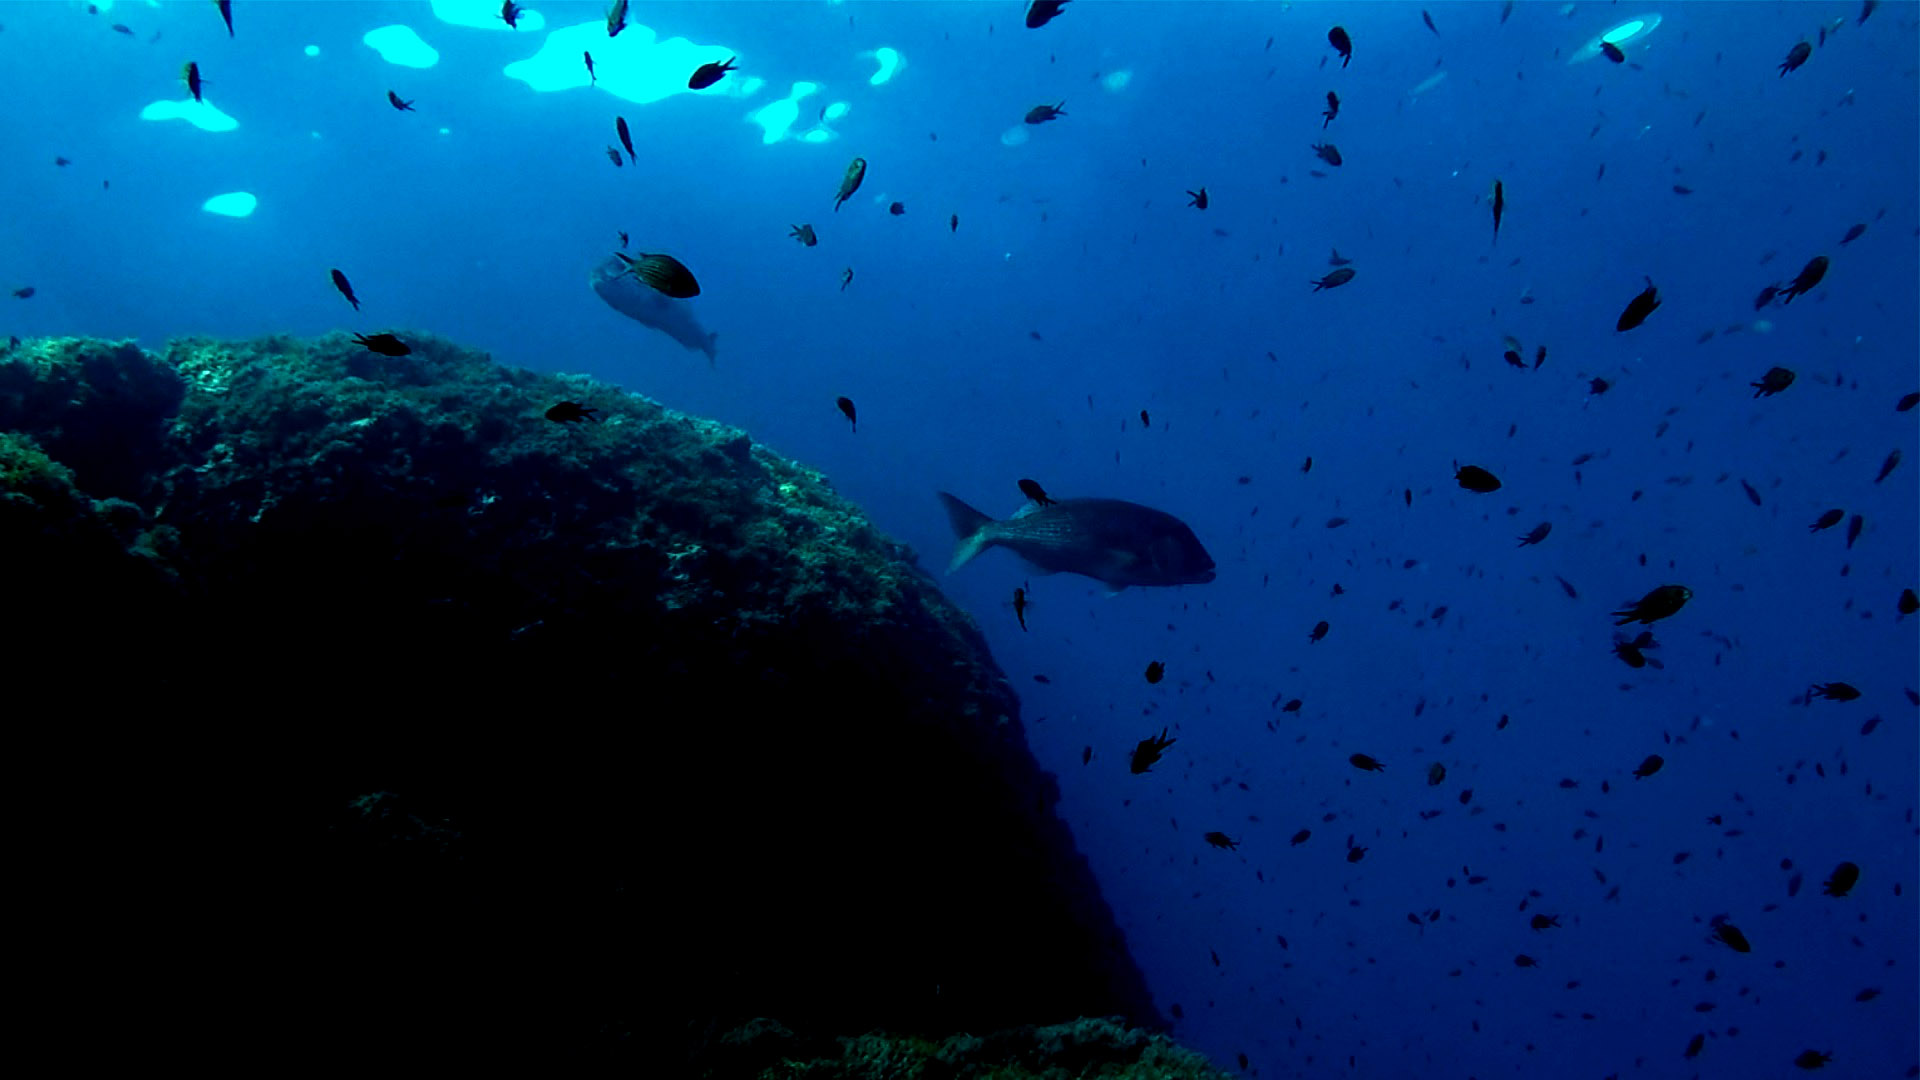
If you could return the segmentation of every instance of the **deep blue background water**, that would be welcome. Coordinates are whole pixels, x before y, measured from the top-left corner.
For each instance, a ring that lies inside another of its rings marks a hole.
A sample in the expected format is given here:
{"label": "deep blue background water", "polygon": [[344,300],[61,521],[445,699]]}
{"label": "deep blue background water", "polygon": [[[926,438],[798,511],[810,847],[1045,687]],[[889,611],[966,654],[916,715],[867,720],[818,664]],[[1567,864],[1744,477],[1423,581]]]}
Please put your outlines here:
{"label": "deep blue background water", "polygon": [[[0,284],[37,295],[0,301],[0,333],[139,337],[425,329],[490,351],[501,363],[590,374],[748,431],[814,466],[938,570],[951,544],[934,488],[1010,513],[1025,475],[1057,494],[1131,497],[1188,519],[1222,566],[1212,585],[1107,596],[1083,578],[1036,579],[1025,633],[1007,601],[1026,576],[1012,556],[993,552],[947,581],[1023,691],[1033,749],[1060,776],[1070,820],[1182,1040],[1266,1075],[1784,1075],[1802,1049],[1831,1051],[1840,1076],[1910,1076],[1916,1060],[1916,617],[1897,618],[1895,598],[1916,583],[1916,417],[1893,406],[1920,383],[1916,360],[1916,5],[1838,4],[1516,4],[1429,4],[1437,36],[1410,4],[1073,4],[1050,27],[1024,30],[1021,4],[648,4],[633,21],[729,49],[770,86],[751,98],[682,95],[645,107],[587,89],[537,95],[499,73],[539,38],[445,26],[421,3],[239,3],[231,41],[209,5],[7,4],[0,39],[16,107],[0,118]],[[696,268],[701,319],[722,336],[717,367],[607,310],[584,285],[618,228]],[[804,77],[853,106],[834,143],[765,145],[743,115]],[[1664,669],[1630,670],[1610,653],[1612,609],[1668,581],[1695,591],[1685,611],[1656,627]],[[191,58],[241,129],[223,135],[137,118]],[[443,55],[427,72],[390,68],[358,39],[392,21],[413,24]],[[1664,19],[1621,66],[1566,57],[1608,26],[1653,11]],[[1756,313],[1751,300],[1819,253],[1833,259],[1826,282],[1790,306]],[[1012,148],[999,140],[1033,104],[1065,100],[1068,115]],[[1148,776],[1127,773],[1132,743],[1165,727],[1179,740]],[[1612,326],[1646,276],[1665,302],[1637,331]],[[244,221],[200,212],[207,196],[242,188],[262,201]],[[835,214],[831,195],[853,154],[871,162],[866,187]],[[1490,467],[1506,486],[1479,496],[1452,484],[1453,461]],[[1865,517],[1858,543],[1806,525],[1831,506]],[[639,167],[607,164],[615,114],[634,125]],[[1754,943],[1745,956],[1707,942],[1711,916],[1728,915]],[[909,67],[879,88],[858,52],[899,48]],[[1313,294],[1331,247],[1356,261],[1351,285]],[[1755,401],[1746,385],[1775,364],[1800,374],[1784,395]],[[1776,73],[1789,47],[1846,20],[1800,71]],[[1502,364],[1504,334],[1550,351],[1539,371]],[[1819,885],[1843,858],[1863,868],[1852,897],[1822,897]],[[1795,703],[1809,683],[1852,682],[1859,701]],[[542,4],[550,27],[600,19],[599,4]],[[1353,65],[1327,64],[1335,22],[1356,41]],[[1508,203],[1497,247],[1485,195],[1498,177]],[[356,315],[326,280],[337,265],[366,302]],[[1327,170],[1308,148],[1325,137],[1346,160]],[[859,403],[857,436],[832,407],[842,393]],[[820,230],[814,250],[786,238],[800,221]],[[1320,112],[1331,88],[1344,107],[1323,135]],[[1537,548],[1514,539],[1541,520],[1554,530]],[[1650,752],[1667,765],[1646,781],[1629,773]],[[1381,774],[1351,768],[1356,750],[1386,761]],[[1875,484],[1890,449],[1907,461]]]}

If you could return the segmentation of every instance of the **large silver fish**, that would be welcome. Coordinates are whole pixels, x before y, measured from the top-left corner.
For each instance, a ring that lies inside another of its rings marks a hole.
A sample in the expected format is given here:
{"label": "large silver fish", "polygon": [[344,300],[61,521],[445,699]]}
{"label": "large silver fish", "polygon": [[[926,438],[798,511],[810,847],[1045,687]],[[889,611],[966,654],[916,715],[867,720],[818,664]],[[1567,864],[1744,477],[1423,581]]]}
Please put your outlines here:
{"label": "large silver fish", "polygon": [[593,268],[589,280],[593,291],[613,309],[651,328],[666,334],[690,350],[703,352],[711,362],[715,360],[717,334],[706,331],[698,322],[689,301],[670,297],[636,279],[628,270],[628,266],[618,256],[609,256]]}
{"label": "large silver fish", "polygon": [[1216,565],[1188,526],[1167,513],[1125,501],[1109,499],[1065,499],[1043,505],[1030,504],[1010,519],[996,521],[946,492],[938,492],[958,541],[949,569],[950,574],[990,547],[1007,547],[1043,573],[1065,572],[1091,577],[1116,591],[1132,586],[1169,586],[1212,582]]}

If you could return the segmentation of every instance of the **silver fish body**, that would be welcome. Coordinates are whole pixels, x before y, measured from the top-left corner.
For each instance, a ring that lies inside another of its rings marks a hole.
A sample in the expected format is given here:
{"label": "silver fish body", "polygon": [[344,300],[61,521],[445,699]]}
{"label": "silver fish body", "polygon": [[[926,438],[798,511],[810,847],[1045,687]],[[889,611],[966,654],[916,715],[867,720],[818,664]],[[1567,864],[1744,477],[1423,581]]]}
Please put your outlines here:
{"label": "silver fish body", "polygon": [[1073,573],[1095,579],[1116,591],[1133,586],[1171,586],[1212,582],[1216,565],[1189,527],[1170,514],[1120,499],[1062,499],[1044,506],[1030,505],[1011,518],[996,521],[946,492],[939,493],[958,541],[948,572],[953,572],[990,547],[1005,547],[1043,573]]}

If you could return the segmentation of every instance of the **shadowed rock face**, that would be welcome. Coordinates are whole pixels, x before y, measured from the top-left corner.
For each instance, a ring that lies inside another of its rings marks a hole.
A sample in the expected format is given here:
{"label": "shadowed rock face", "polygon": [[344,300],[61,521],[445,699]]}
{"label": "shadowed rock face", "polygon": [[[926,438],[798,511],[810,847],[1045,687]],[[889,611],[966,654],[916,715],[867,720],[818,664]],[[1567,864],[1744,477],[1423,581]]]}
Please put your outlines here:
{"label": "shadowed rock face", "polygon": [[[173,1037],[218,1014],[222,1047],[240,1053],[606,1046],[621,1054],[676,1052],[747,1016],[773,1016],[812,1032],[965,1031],[1112,1013],[1157,1023],[1136,968],[1054,808],[1057,789],[1026,752],[1017,702],[970,623],[894,545],[812,474],[731,430],[583,380],[516,372],[429,336],[403,333],[414,355],[390,361],[347,341],[174,342],[164,358],[101,342],[30,342],[0,357],[0,519],[23,577],[4,643],[39,700],[73,701],[76,712],[37,715],[23,750],[41,771],[26,795],[58,809],[32,855],[88,851],[71,901],[47,917],[83,921],[82,944],[51,985],[150,1038]],[[601,422],[560,426],[541,413],[564,398],[600,409]],[[124,968],[112,1000],[141,1002],[121,1017],[91,962]],[[178,972],[194,973],[193,1001],[168,990]],[[122,419],[87,441],[93,409]]]}

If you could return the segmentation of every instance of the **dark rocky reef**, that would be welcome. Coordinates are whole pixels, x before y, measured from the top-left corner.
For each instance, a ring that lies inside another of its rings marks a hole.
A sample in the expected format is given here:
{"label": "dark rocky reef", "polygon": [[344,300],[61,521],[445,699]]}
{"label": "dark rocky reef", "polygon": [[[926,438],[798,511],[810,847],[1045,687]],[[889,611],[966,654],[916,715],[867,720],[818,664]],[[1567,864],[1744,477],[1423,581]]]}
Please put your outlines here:
{"label": "dark rocky reef", "polygon": [[[520,372],[424,334],[407,358],[376,357],[346,339],[176,342],[160,357],[123,343],[46,339],[0,352],[0,528],[10,585],[4,641],[9,701],[44,827],[30,830],[28,860],[64,867],[45,895],[45,924],[76,943],[45,989],[77,1039],[111,1029],[133,1046],[175,1042],[258,1062],[408,1050],[461,1059],[534,1049],[652,1062],[652,1075],[689,1075],[751,1017],[774,1017],[809,1041],[882,1029],[926,1040],[1109,1013],[1157,1026],[1149,995],[1054,806],[1057,788],[1027,753],[1017,703],[969,619],[818,475],[725,428],[583,379]],[[564,398],[599,409],[597,422],[558,425],[542,412]]]}

